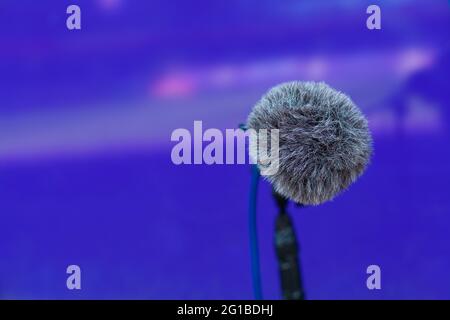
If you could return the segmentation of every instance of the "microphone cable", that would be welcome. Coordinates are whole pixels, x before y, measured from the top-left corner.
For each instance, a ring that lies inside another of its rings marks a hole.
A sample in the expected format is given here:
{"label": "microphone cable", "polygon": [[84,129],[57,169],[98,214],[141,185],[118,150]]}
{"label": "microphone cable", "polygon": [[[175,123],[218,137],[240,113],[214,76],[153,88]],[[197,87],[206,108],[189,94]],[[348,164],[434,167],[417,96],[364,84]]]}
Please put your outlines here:
{"label": "microphone cable", "polygon": [[253,164],[251,167],[252,172],[251,177],[251,184],[250,189],[248,214],[249,222],[249,230],[250,250],[251,266],[252,278],[254,297],[257,300],[263,300],[261,278],[260,266],[259,249],[258,243],[257,220],[257,196],[259,179],[260,175],[259,170],[256,164]]}
{"label": "microphone cable", "polygon": [[[251,164],[251,181],[249,197],[248,216],[249,238],[250,249],[251,271],[252,278],[253,292],[255,300],[263,300],[260,266],[259,248],[258,241],[257,218],[257,197],[260,174],[257,164]],[[244,124],[240,124],[239,127],[241,130],[246,131],[248,127]]]}

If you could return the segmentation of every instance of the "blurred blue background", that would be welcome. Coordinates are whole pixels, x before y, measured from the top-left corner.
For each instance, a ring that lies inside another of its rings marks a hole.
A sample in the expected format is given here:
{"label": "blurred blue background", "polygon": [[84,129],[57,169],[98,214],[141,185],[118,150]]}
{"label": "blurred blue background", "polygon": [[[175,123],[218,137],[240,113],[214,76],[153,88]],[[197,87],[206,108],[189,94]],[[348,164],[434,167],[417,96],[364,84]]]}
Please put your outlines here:
{"label": "blurred blue background", "polygon": [[[234,128],[245,120],[252,106],[268,88],[278,83],[293,80],[322,80],[349,95],[369,118],[375,150],[371,166],[360,180],[330,204],[303,209],[291,208],[301,245],[303,275],[308,299],[450,299],[450,225],[449,52],[450,8],[448,1],[273,0],[183,1],[162,0],[142,1],[112,0],[60,1],[2,0],[0,4],[0,299],[252,299],[247,222],[247,202],[251,170],[248,165],[173,165],[170,158],[172,131],[177,128],[192,129],[194,120],[202,120],[205,128]],[[264,298],[279,299],[280,295],[277,265],[272,243],[275,208],[268,183],[261,183],[258,209]],[[82,269],[82,291],[66,289],[66,266],[77,263]],[[82,31],[69,31],[66,27],[66,7],[78,3],[82,12]],[[381,7],[382,30],[366,29],[366,7],[375,3]],[[373,263],[382,267],[381,290],[366,289],[366,268]]]}

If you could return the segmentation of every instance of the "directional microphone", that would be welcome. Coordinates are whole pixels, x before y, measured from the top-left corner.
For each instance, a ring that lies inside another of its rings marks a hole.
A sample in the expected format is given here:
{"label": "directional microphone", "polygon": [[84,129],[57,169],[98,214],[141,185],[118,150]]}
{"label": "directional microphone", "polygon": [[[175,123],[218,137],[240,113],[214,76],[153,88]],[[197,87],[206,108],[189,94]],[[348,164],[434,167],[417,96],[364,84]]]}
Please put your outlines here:
{"label": "directional microphone", "polygon": [[[278,170],[272,174],[264,176],[273,186],[275,200],[280,210],[276,223],[275,242],[279,263],[283,297],[287,299],[302,299],[304,295],[298,262],[298,247],[293,226],[285,209],[287,198],[301,205],[317,205],[332,199],[356,180],[366,169],[372,153],[372,139],[366,118],[349,97],[322,82],[299,82],[295,81],[278,85],[269,90],[256,104],[248,117],[246,127],[257,132],[263,129],[269,131],[275,129],[279,131],[278,162]],[[250,147],[250,156],[255,159],[257,166],[261,168],[259,147]]]}

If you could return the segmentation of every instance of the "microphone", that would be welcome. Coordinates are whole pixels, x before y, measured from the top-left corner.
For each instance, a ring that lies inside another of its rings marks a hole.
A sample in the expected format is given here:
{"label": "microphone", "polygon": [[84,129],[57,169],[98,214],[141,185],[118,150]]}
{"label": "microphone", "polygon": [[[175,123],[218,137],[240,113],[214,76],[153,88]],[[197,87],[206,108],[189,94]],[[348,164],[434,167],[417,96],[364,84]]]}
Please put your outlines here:
{"label": "microphone", "polygon": [[[334,89],[322,82],[303,82],[295,81],[278,85],[269,90],[256,104],[248,117],[246,127],[257,132],[262,129],[271,130],[278,130],[279,136],[278,157],[278,169],[274,174],[264,176],[272,184],[274,197],[279,209],[279,213],[275,225],[275,244],[279,265],[283,298],[288,299],[305,299],[298,259],[298,246],[293,225],[285,209],[289,199],[300,205],[318,205],[332,199],[343,191],[363,173],[370,161],[373,143],[366,118],[348,96]],[[259,168],[263,170],[264,164],[259,161],[267,150],[259,150],[260,145],[254,144],[249,147],[250,156]]]}
{"label": "microphone", "polygon": [[[344,190],[362,174],[369,162],[372,151],[372,140],[365,117],[348,96],[331,88],[323,82],[291,82],[278,85],[268,91],[254,107],[247,120],[247,128],[253,129],[257,132],[262,129],[279,129],[279,167],[277,172],[271,175],[265,176],[271,183],[276,191],[283,196],[303,205],[317,205],[332,199],[339,193]],[[250,148],[250,156],[254,159],[260,159],[261,150]]]}

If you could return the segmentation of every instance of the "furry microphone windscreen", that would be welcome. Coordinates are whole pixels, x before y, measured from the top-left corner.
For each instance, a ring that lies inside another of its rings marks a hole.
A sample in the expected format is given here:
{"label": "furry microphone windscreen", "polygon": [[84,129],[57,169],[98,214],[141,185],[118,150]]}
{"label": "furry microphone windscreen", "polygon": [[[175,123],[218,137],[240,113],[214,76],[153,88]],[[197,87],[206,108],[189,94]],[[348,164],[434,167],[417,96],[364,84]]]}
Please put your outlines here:
{"label": "furry microphone windscreen", "polygon": [[365,117],[349,97],[324,83],[308,82],[291,82],[278,85],[268,91],[254,107],[247,120],[247,127],[255,130],[266,129],[279,129],[279,167],[276,173],[266,177],[272,184],[274,188],[279,194],[296,202],[306,205],[317,205],[332,199],[339,193],[345,189],[363,173],[370,159],[372,151],[372,140]]}

